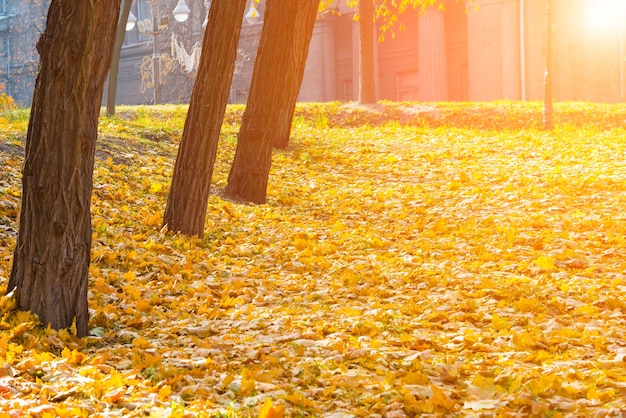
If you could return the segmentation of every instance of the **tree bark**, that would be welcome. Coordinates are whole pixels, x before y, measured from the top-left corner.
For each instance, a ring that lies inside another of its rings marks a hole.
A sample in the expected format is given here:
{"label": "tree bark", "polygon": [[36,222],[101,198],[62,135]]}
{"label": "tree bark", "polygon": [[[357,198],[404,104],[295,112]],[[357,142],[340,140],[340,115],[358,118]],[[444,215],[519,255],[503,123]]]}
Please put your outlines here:
{"label": "tree bark", "polygon": [[169,230],[189,235],[203,236],[204,227],[211,183],[220,131],[226,107],[237,54],[237,47],[246,0],[214,0],[210,9],[197,76],[192,95],[175,166],[163,223]]}
{"label": "tree bark", "polygon": [[18,236],[7,292],[14,290],[19,309],[35,312],[43,324],[50,324],[54,329],[68,328],[76,321],[77,336],[85,336],[88,331],[88,313],[87,294],[91,239],[90,201],[93,183],[93,169],[98,120],[103,90],[113,51],[115,30],[120,10],[120,0],[53,0],[49,8],[45,30],[37,45],[41,57],[29,122],[23,171],[23,192]]}
{"label": "tree bark", "polygon": [[375,46],[374,31],[374,22],[375,12],[373,0],[360,0],[359,5],[359,27],[360,31],[359,38],[359,102],[363,104],[371,104],[376,103],[375,78],[375,63],[374,50]]}
{"label": "tree bark", "polygon": [[298,38],[297,31],[305,29],[306,25],[296,25],[297,16],[300,9],[313,2],[317,4],[319,0],[267,0],[265,18],[252,78],[250,92],[239,133],[235,157],[230,171],[225,194],[230,197],[256,203],[265,203],[268,179],[271,166],[271,155],[273,143],[274,125],[285,122],[286,106],[289,102],[284,96],[298,90],[290,86],[300,78],[287,75],[295,69],[291,51]]}
{"label": "tree bark", "polygon": [[281,149],[286,149],[288,145],[294,112],[297,100],[304,75],[310,43],[312,36],[320,0],[304,2],[298,12],[296,18],[296,29],[293,43],[289,49],[290,53],[291,69],[284,75],[283,84],[288,90],[281,97],[284,101],[284,105],[280,106],[285,109],[281,114],[276,116],[282,116],[273,127],[275,131],[273,134],[273,147]]}
{"label": "tree bark", "polygon": [[108,116],[112,116],[115,114],[117,86],[121,51],[126,33],[126,27],[132,4],[132,0],[123,0],[122,9],[118,23],[110,71],[107,90],[106,107],[106,112]]}

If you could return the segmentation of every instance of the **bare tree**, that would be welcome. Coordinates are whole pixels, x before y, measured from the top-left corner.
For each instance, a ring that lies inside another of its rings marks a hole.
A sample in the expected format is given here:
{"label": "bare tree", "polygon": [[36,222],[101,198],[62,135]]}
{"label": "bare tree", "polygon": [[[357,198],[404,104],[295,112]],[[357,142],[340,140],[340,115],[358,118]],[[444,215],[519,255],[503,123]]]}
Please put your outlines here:
{"label": "bare tree", "polygon": [[190,235],[203,235],[204,226],[212,176],[221,126],[226,107],[237,54],[237,47],[246,0],[214,0],[210,9],[197,78],[194,86],[176,162],[163,222],[169,230]]}
{"label": "bare tree", "polygon": [[293,79],[284,83],[290,90],[280,97],[284,102],[281,106],[281,117],[273,127],[276,131],[272,134],[274,147],[284,149],[287,147],[289,139],[295,107],[304,75],[308,55],[309,47],[315,23],[315,18],[310,17],[316,15],[320,2],[310,1],[302,4],[302,6],[299,10],[296,19],[296,30],[292,45],[289,49],[290,53],[291,68],[284,76]]}
{"label": "bare tree", "polygon": [[35,312],[42,322],[57,329],[70,327],[75,320],[78,336],[85,336],[88,331],[88,313],[87,294],[91,241],[91,225],[90,204],[93,182],[93,170],[98,118],[104,85],[111,60],[120,8],[120,0],[52,0],[48,11],[46,29],[36,45],[41,57],[35,87],[26,142],[26,151],[23,172],[23,191],[18,236],[7,293],[14,292],[19,309]]}
{"label": "bare tree", "polygon": [[[292,57],[299,56],[301,60],[307,58],[300,54],[291,55],[294,47],[303,43],[308,45],[312,32],[300,43],[298,32],[310,27],[306,24],[298,24],[298,20],[315,20],[319,0],[267,0],[265,18],[251,84],[249,96],[239,132],[236,153],[229,175],[225,195],[257,203],[264,203],[266,199],[266,192],[271,162],[271,156],[273,144],[274,124],[285,123],[286,106],[292,106],[292,99],[286,100],[284,95],[297,94],[302,78],[288,75],[294,70],[295,61]],[[309,12],[300,13],[301,9]]]}
{"label": "bare tree", "polygon": [[363,104],[371,104],[376,102],[375,81],[375,59],[374,54],[375,48],[374,27],[375,9],[372,0],[359,0],[359,27],[360,31],[359,38],[359,102]]}
{"label": "bare tree", "polygon": [[122,48],[126,32],[126,27],[132,4],[132,0],[123,0],[122,9],[117,27],[115,42],[107,90],[106,105],[106,111],[107,115],[112,116],[115,114],[116,98],[121,50]]}

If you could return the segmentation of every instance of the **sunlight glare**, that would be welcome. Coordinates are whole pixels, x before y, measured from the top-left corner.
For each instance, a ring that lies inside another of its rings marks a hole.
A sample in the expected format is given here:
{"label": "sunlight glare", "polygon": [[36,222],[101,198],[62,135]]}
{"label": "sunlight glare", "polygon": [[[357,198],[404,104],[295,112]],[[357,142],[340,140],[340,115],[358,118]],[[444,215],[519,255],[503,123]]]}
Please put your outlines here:
{"label": "sunlight glare", "polygon": [[626,19],[626,0],[587,0],[586,5],[584,19],[586,23],[592,30],[606,34],[613,34],[617,35],[624,30],[623,26]]}

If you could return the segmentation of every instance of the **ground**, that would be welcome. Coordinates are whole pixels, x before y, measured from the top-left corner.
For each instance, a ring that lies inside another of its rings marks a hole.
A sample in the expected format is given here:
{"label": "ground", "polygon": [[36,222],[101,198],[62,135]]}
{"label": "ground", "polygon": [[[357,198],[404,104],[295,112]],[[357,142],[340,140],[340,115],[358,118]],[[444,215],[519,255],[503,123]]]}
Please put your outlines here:
{"label": "ground", "polygon": [[[188,238],[161,230],[161,218],[184,116],[184,107],[126,108],[114,119],[101,118],[92,207],[94,236],[90,274],[91,337],[76,340],[68,331],[42,330],[31,315],[11,310],[11,298],[2,299],[0,350],[0,414],[12,416],[329,416],[620,416],[626,411],[625,220],[621,210],[626,202],[626,144],[623,140],[624,106],[565,104],[556,106],[557,127],[553,133],[537,129],[541,120],[541,104],[501,103],[484,104],[380,104],[373,109],[337,104],[311,104],[298,107],[290,148],[274,153],[267,205],[239,205],[214,194],[210,198],[204,239]],[[7,129],[0,136],[0,158],[5,169],[0,180],[0,286],[6,283],[17,229],[24,122],[17,117],[0,116]],[[230,107],[224,124],[213,184],[216,191],[224,187],[233,155],[241,107]]]}

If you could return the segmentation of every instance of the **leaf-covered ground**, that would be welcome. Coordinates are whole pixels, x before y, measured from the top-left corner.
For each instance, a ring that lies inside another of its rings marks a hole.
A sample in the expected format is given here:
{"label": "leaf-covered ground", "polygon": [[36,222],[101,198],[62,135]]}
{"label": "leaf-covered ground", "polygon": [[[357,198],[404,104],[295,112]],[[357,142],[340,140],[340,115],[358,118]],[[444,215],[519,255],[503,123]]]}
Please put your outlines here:
{"label": "leaf-covered ground", "polygon": [[[173,235],[160,228],[185,108],[126,108],[115,119],[102,119],[92,204],[94,240],[90,280],[91,337],[79,340],[66,331],[42,330],[31,314],[13,311],[11,298],[2,299],[0,350],[0,417],[139,416],[321,417],[508,416],[622,416],[626,411],[626,220],[626,107],[577,104],[556,106],[557,129],[552,133],[540,132],[540,104],[499,103],[420,106],[390,104],[371,110],[334,104],[299,106],[290,149],[275,152],[266,205],[241,205],[220,198],[234,150],[241,108],[230,108],[223,131],[204,239]],[[26,121],[25,112],[0,116],[0,271],[0,288],[6,286],[16,234],[20,189],[19,174]]]}

